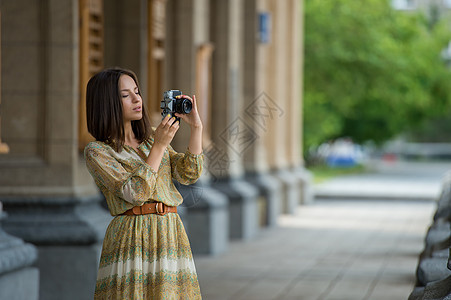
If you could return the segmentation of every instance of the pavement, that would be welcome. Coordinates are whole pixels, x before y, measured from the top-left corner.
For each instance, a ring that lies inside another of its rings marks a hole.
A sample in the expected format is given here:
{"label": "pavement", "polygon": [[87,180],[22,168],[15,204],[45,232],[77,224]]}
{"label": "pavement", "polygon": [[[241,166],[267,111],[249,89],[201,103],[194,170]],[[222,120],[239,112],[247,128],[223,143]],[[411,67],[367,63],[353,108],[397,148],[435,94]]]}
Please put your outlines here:
{"label": "pavement", "polygon": [[318,196],[313,204],[298,207],[294,215],[280,215],[278,227],[261,230],[257,237],[249,241],[236,241],[231,243],[227,252],[218,256],[194,256],[203,298],[217,300],[226,299],[241,300],[289,299],[306,300],[338,299],[348,300],[361,299],[388,300],[407,299],[413,289],[418,258],[424,246],[424,238],[436,208],[435,198],[440,194],[441,178],[446,171],[451,169],[451,163],[377,162],[371,173],[345,176],[315,185],[315,192]]}

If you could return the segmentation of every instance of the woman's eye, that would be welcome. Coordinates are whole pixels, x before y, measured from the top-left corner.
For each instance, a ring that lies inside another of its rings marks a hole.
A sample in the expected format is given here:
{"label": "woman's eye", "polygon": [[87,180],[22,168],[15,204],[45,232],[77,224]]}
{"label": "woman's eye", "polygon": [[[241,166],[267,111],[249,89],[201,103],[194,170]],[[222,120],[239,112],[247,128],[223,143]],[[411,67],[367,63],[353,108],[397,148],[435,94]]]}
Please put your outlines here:
{"label": "woman's eye", "polygon": [[122,98],[124,98],[128,97],[128,95],[122,95]]}

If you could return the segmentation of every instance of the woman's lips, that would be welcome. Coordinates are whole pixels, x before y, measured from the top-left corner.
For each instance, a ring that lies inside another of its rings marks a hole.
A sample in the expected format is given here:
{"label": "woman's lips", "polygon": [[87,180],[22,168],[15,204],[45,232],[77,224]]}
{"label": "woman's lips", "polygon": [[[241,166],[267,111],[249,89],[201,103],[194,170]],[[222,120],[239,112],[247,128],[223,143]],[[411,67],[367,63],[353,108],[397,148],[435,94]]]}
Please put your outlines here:
{"label": "woman's lips", "polygon": [[140,106],[133,109],[133,110],[138,112],[142,112],[140,111],[142,110]]}

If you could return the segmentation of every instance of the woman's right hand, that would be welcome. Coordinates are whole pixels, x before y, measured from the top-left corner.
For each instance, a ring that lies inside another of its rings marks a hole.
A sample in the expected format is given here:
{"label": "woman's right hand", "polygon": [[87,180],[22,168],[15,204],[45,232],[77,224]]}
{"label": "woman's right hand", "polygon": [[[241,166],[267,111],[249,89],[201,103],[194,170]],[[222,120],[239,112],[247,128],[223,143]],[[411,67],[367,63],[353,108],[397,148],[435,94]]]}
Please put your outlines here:
{"label": "woman's right hand", "polygon": [[155,131],[154,138],[154,146],[156,145],[161,146],[164,150],[170,144],[175,135],[179,128],[179,122],[177,121],[176,120],[175,116],[172,116],[168,114],[162,121],[156,129]]}
{"label": "woman's right hand", "polygon": [[156,129],[154,135],[154,142],[146,161],[154,171],[158,172],[161,161],[167,147],[168,147],[176,133],[179,128],[179,122],[175,122],[175,117],[172,117],[168,114],[162,121]]}

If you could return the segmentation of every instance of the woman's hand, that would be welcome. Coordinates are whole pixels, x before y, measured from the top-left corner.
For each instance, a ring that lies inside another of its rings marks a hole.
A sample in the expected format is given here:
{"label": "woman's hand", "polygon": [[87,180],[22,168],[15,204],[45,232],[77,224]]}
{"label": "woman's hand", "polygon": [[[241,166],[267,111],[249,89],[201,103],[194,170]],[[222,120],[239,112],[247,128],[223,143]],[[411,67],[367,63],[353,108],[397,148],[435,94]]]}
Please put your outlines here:
{"label": "woman's hand", "polygon": [[175,135],[179,128],[179,122],[175,122],[175,117],[170,115],[166,115],[165,117],[156,129],[155,131],[154,138],[154,145],[156,145],[161,146],[164,150],[170,144]]}
{"label": "woman's hand", "polygon": [[183,114],[175,113],[175,116],[179,117],[183,120],[188,124],[189,124],[192,129],[197,128],[202,128],[202,124],[197,108],[197,104],[195,95],[194,94],[192,98],[186,95],[179,95],[181,96],[177,96],[177,98],[184,98],[189,99],[192,103],[192,108],[191,112],[187,114]]}
{"label": "woman's hand", "polygon": [[198,112],[196,98],[193,94],[193,99],[186,95],[182,95],[178,98],[186,98],[192,101],[192,109],[190,113],[186,114],[182,114],[176,113],[175,115],[183,120],[190,125],[191,131],[190,139],[188,148],[191,153],[196,154],[202,154],[202,136],[203,126]]}
{"label": "woman's hand", "polygon": [[167,115],[162,121],[156,129],[154,135],[154,142],[149,154],[146,159],[146,163],[150,165],[151,168],[157,172],[166,149],[171,142],[176,133],[179,128],[179,122],[175,122],[175,117]]}

